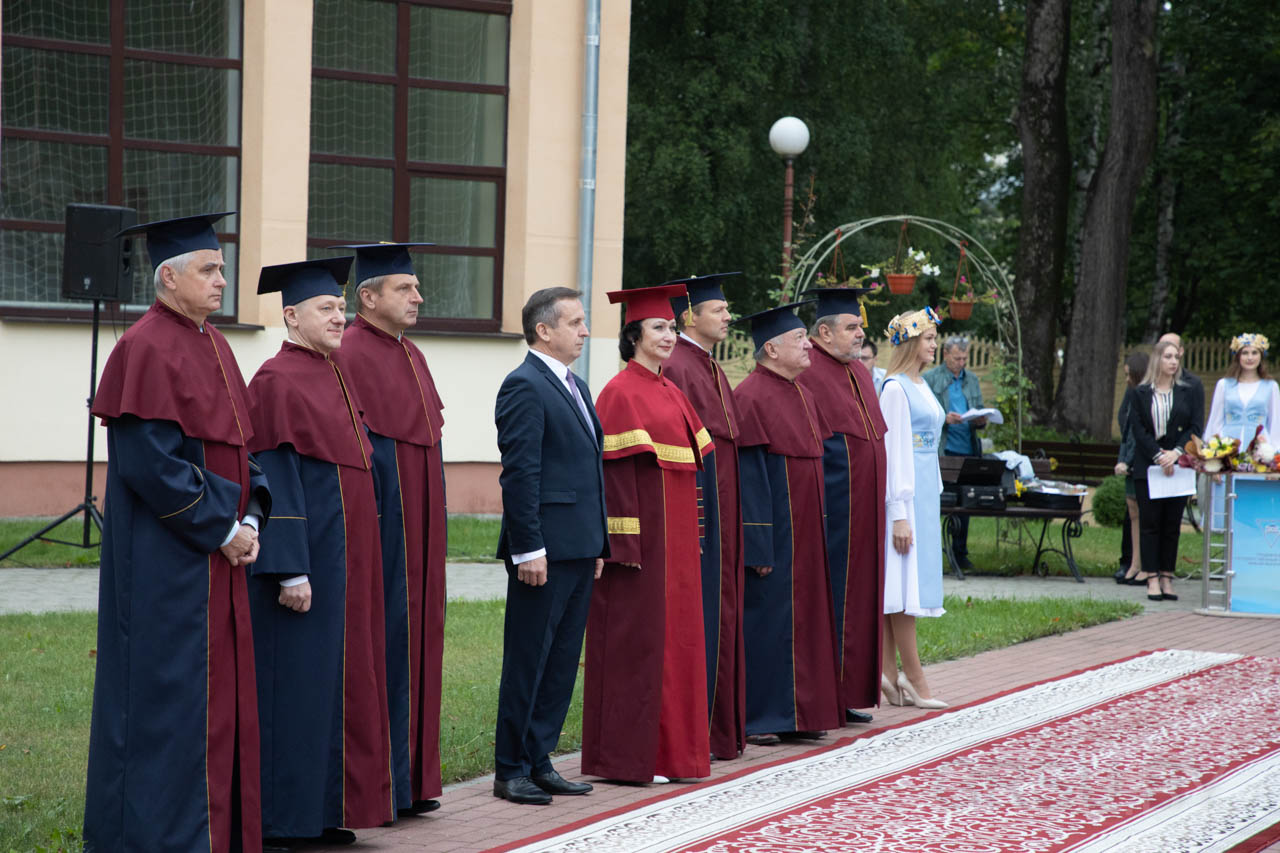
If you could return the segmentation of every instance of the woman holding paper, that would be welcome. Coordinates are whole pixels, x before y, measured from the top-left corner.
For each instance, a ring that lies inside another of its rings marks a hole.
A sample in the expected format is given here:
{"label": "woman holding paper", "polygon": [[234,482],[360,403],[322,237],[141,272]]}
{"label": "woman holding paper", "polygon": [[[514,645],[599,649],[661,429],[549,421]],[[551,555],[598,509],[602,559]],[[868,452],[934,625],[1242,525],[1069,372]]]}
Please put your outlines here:
{"label": "woman holding paper", "polygon": [[1129,412],[1129,427],[1134,442],[1133,474],[1140,519],[1140,551],[1142,567],[1148,572],[1147,593],[1150,600],[1177,600],[1172,584],[1182,517],[1188,495],[1194,491],[1194,476],[1188,489],[1181,488],[1181,478],[1174,480],[1182,447],[1192,436],[1200,433],[1203,425],[1196,422],[1198,407],[1193,404],[1194,389],[1181,378],[1179,347],[1168,340],[1156,344],[1143,382],[1134,389]]}

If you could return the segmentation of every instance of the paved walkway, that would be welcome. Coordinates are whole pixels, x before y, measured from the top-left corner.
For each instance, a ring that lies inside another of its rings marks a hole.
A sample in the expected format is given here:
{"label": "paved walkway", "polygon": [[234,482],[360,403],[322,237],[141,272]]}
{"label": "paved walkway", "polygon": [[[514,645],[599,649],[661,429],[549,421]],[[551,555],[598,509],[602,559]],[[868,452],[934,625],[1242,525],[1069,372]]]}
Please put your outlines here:
{"label": "paved walkway", "polygon": [[[955,704],[975,701],[1037,681],[1113,661],[1146,649],[1175,648],[1219,651],[1280,657],[1280,623],[1273,619],[1212,617],[1190,612],[1199,605],[1199,584],[1181,582],[1179,602],[1147,603],[1144,588],[1121,586],[1106,578],[1079,584],[1065,578],[971,578],[963,582],[947,578],[946,592],[977,597],[1080,596],[1137,600],[1147,609],[1139,617],[1026,643],[928,667],[928,677],[934,694]],[[443,809],[428,816],[400,820],[394,826],[360,831],[358,844],[334,851],[474,853],[690,787],[684,784],[639,786],[598,783],[593,793],[584,797],[559,797],[551,807],[516,806],[492,797],[492,776],[448,787],[442,797]],[[0,613],[25,610],[92,609],[96,603],[96,569],[0,569]],[[501,598],[506,579],[499,564],[449,564],[450,597]],[[774,747],[751,747],[737,760],[713,763],[710,782],[778,759],[798,755],[813,748],[812,742]],[[921,713],[915,709],[884,706],[874,711],[874,723],[835,731],[817,745],[913,720]],[[557,767],[568,779],[580,778],[577,754],[557,759]],[[1280,853],[1280,844],[1268,849]]]}
{"label": "paved walkway", "polygon": [[[1147,602],[1144,587],[1117,585],[1111,578],[1088,578],[1081,584],[1068,577],[985,577],[971,575],[961,582],[948,575],[943,578],[946,594],[979,598],[1085,597],[1093,599],[1121,599],[1139,602],[1149,611],[1163,612],[1196,609],[1202,605],[1199,581],[1178,583],[1179,602]],[[0,613],[96,610],[98,591],[98,570],[94,568],[0,568]],[[449,599],[484,600],[504,598],[507,579],[501,563],[449,563],[447,567],[447,587]]]}

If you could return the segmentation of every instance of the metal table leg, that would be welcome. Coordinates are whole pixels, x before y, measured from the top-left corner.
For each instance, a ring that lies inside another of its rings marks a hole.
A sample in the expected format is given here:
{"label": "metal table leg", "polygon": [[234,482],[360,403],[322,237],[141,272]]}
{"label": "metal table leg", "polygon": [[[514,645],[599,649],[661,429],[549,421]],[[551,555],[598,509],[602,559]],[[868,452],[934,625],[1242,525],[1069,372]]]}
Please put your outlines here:
{"label": "metal table leg", "polygon": [[943,547],[951,568],[952,572],[957,580],[965,580],[965,575],[960,567],[954,554],[952,536],[959,531],[961,524],[960,518],[954,514],[945,514],[942,525],[942,533]]}

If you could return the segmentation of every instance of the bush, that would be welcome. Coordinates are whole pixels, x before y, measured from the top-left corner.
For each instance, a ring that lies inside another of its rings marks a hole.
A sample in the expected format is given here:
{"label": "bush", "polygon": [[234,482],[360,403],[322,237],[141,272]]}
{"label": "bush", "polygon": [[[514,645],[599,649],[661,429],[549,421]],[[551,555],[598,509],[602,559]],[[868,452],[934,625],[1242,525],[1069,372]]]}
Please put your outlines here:
{"label": "bush", "polygon": [[1094,519],[1101,525],[1108,527],[1119,527],[1124,521],[1126,510],[1125,478],[1120,476],[1110,476],[1103,480],[1094,493],[1092,503]]}

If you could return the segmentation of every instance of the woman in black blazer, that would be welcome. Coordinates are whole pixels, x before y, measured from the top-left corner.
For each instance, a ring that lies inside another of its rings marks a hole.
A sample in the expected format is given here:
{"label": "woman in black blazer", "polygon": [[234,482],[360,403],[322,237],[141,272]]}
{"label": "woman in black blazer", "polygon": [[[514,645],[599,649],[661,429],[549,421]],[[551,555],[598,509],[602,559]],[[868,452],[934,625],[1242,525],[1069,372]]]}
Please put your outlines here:
{"label": "woman in black blazer", "polygon": [[1179,347],[1168,341],[1155,344],[1144,382],[1133,389],[1128,422],[1134,445],[1132,470],[1140,515],[1140,552],[1143,568],[1151,574],[1148,579],[1148,599],[1153,600],[1176,600],[1172,585],[1181,521],[1187,497],[1176,497],[1151,500],[1148,479],[1148,466],[1157,465],[1171,473],[1187,441],[1202,431],[1203,425],[1197,422],[1203,409],[1203,401],[1194,401],[1195,389],[1182,378]]}

